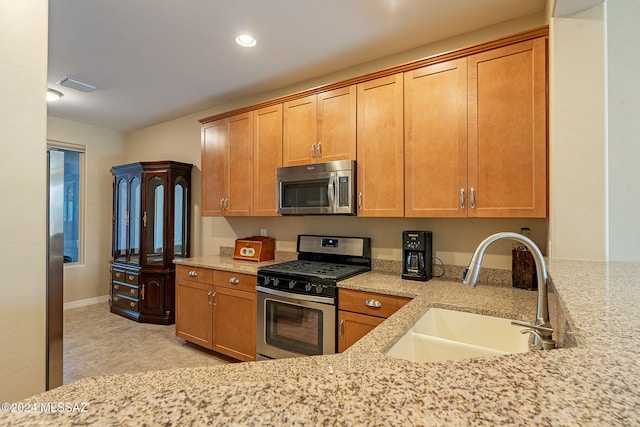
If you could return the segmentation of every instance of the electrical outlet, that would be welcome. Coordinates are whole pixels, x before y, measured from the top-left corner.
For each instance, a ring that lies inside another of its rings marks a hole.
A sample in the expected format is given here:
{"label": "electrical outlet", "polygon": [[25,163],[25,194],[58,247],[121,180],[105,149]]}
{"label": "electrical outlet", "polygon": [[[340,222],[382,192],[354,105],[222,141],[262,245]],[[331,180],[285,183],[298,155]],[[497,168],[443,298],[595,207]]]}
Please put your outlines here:
{"label": "electrical outlet", "polygon": [[265,237],[268,236],[267,229],[260,229],[260,235]]}

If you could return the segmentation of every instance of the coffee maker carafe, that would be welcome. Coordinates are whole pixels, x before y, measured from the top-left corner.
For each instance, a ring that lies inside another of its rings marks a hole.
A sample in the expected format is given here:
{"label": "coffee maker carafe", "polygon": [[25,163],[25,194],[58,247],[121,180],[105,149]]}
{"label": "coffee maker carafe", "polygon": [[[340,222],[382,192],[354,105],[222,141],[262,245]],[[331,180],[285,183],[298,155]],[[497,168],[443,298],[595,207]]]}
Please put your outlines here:
{"label": "coffee maker carafe", "polygon": [[432,278],[432,233],[429,231],[403,231],[403,265],[402,278],[410,280],[426,281]]}

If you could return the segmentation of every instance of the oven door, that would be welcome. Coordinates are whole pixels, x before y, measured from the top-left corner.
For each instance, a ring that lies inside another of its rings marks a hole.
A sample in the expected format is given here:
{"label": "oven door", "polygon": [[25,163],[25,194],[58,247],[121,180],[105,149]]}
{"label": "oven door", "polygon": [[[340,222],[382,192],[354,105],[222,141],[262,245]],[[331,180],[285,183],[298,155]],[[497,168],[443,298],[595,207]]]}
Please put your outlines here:
{"label": "oven door", "polygon": [[257,286],[257,341],[256,349],[259,360],[263,355],[267,358],[282,358],[336,353],[336,306],[333,298],[296,294]]}

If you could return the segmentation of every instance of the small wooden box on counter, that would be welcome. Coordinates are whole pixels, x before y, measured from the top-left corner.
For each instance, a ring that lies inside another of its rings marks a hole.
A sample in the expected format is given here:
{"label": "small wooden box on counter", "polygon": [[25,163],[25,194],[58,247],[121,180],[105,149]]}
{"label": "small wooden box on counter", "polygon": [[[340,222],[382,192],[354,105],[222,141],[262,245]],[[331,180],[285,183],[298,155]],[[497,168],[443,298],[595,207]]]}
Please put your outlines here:
{"label": "small wooden box on counter", "polygon": [[255,236],[243,238],[237,239],[236,238],[233,259],[242,260],[253,261],[257,262],[275,260],[275,241],[272,237]]}

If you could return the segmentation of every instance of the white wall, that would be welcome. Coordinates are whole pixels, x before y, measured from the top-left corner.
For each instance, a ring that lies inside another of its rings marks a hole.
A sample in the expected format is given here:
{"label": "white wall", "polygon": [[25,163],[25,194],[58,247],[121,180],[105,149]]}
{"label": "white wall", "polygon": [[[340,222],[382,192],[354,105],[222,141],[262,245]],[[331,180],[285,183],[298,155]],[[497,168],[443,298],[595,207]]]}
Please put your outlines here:
{"label": "white wall", "polygon": [[550,67],[550,142],[549,147],[550,185],[550,219],[549,223],[550,255],[555,258],[602,260],[607,259],[607,189],[605,117],[605,39],[604,6],[601,5],[566,18],[552,18],[550,24]]}
{"label": "white wall", "polygon": [[640,58],[637,48],[640,37],[640,27],[638,23],[640,16],[640,2],[636,0],[612,0],[606,2],[607,40],[608,126],[608,145],[609,235],[609,253],[611,261],[640,261],[640,182],[638,170],[640,163]]}
{"label": "white wall", "polygon": [[64,265],[64,302],[68,302],[109,295],[110,273],[108,262],[111,257],[112,197],[113,177],[109,171],[112,166],[125,163],[125,148],[126,136],[121,132],[49,116],[48,121],[47,136],[50,140],[86,146],[85,159],[84,224],[84,262],[76,265]]}
{"label": "white wall", "polygon": [[[194,164],[192,179],[192,190],[194,210],[192,217],[192,256],[218,254],[220,246],[233,246],[235,238],[258,234],[261,228],[267,228],[270,236],[276,238],[278,250],[295,251],[296,234],[308,232],[372,236],[373,258],[401,260],[401,230],[406,229],[425,229],[434,231],[434,252],[447,264],[466,265],[475,246],[486,236],[497,231],[518,231],[522,227],[531,227],[534,239],[544,250],[547,233],[547,221],[543,219],[530,220],[455,220],[432,220],[306,217],[302,218],[216,218],[200,216],[201,191],[200,186],[200,126],[198,119],[294,92],[360,75],[402,63],[475,44],[546,24],[546,16],[541,13],[435,43],[315,79],[303,82],[268,93],[241,100],[130,133],[127,144],[127,162],[150,160],[176,160]],[[485,259],[484,266],[511,269],[510,243],[493,245]]]}
{"label": "white wall", "polygon": [[0,158],[0,197],[0,233],[2,240],[0,247],[0,326],[0,402],[15,401],[43,391],[45,386],[46,246],[46,107],[45,96],[47,73],[47,44],[48,12],[46,0],[0,1],[0,80],[4,82],[2,90],[3,99],[0,103],[0,144],[3,152]]}

